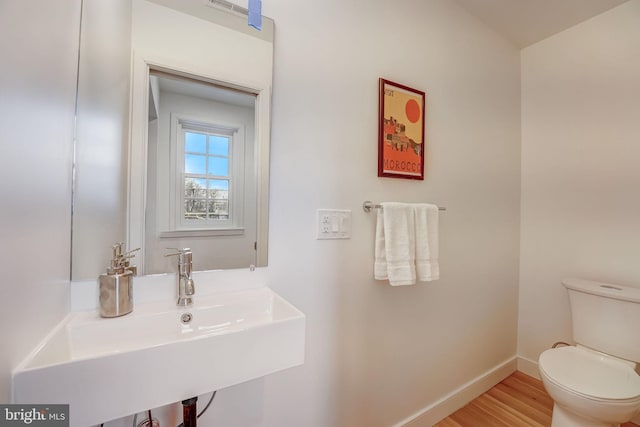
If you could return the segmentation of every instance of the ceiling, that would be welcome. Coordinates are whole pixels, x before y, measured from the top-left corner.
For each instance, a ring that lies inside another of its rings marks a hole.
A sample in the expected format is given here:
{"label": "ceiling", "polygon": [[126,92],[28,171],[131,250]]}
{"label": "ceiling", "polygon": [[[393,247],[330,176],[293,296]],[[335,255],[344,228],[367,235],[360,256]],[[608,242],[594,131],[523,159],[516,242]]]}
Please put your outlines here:
{"label": "ceiling", "polygon": [[629,0],[454,0],[459,4],[498,33],[518,47],[522,48],[546,38],[621,4]]}
{"label": "ceiling", "polygon": [[215,85],[202,81],[198,81],[189,78],[155,72],[152,71],[152,75],[158,77],[159,87],[162,92],[170,92],[190,97],[205,99],[218,102],[245,107],[255,107],[256,95],[232,88]]}

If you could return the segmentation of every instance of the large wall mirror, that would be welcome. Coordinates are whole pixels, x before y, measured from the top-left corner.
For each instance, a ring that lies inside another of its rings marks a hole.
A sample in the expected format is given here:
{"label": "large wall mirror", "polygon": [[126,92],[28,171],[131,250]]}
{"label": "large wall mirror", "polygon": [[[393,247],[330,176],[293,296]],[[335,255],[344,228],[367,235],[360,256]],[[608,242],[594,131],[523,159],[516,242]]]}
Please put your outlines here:
{"label": "large wall mirror", "polygon": [[[264,17],[261,32],[249,27],[242,9],[218,0],[124,0],[83,0],[74,192],[72,280],[94,279],[108,263],[112,244],[124,241],[128,249],[142,248],[134,260],[140,275],[173,272],[173,260],[166,258],[167,248],[190,247],[194,253],[194,269],[203,270],[265,266],[267,262],[270,111],[274,21]],[[113,24],[122,26],[115,35]]]}

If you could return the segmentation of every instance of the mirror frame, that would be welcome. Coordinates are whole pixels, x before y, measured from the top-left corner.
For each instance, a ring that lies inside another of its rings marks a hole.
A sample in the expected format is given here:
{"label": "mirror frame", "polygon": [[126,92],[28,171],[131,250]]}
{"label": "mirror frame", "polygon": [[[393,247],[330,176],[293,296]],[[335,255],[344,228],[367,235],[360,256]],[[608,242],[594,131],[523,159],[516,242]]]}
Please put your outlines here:
{"label": "mirror frame", "polygon": [[204,69],[194,64],[188,64],[148,52],[134,51],[131,94],[129,153],[127,192],[126,244],[128,248],[141,248],[141,252],[136,261],[141,272],[145,273],[145,216],[147,197],[148,104],[150,69],[157,70],[229,88],[251,93],[256,95],[255,116],[257,199],[257,229],[256,266],[266,266],[268,255],[268,239],[270,128],[271,85],[222,74],[216,70]]}

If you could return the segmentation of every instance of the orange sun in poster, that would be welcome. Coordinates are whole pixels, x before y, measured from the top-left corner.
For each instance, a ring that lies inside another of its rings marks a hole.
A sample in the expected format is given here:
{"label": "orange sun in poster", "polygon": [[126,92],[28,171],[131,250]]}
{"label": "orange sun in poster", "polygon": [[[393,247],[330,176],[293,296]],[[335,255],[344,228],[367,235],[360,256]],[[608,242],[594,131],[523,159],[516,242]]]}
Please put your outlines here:
{"label": "orange sun in poster", "polygon": [[416,123],[420,118],[420,107],[416,100],[410,98],[406,103],[405,107],[405,111],[407,119],[412,123]]}

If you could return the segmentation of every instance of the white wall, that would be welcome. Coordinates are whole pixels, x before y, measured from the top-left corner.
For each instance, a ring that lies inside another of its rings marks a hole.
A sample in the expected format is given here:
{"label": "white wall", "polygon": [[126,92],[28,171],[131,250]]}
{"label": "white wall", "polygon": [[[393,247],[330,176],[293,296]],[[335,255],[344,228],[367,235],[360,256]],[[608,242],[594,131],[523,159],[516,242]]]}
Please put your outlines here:
{"label": "white wall", "polygon": [[71,210],[71,171],[80,12],[80,0],[61,0],[56,2],[42,1],[31,2],[3,1],[0,7],[0,56],[2,60],[0,75],[0,190],[2,205],[0,211],[0,269],[3,273],[0,283],[0,326],[0,402],[8,402],[10,398],[10,376],[13,368],[69,310],[69,266]]}
{"label": "white wall", "polygon": [[518,354],[535,362],[540,354],[558,340],[570,341],[571,337],[570,315],[566,291],[559,282],[563,277],[574,276],[640,287],[640,270],[637,265],[640,254],[640,200],[636,191],[640,183],[640,102],[640,24],[640,1],[633,0],[592,19],[523,50],[522,55],[522,203]]}
{"label": "white wall", "polygon": [[[271,176],[269,270],[271,286],[308,314],[306,365],[222,392],[208,419],[213,424],[236,426],[390,426],[413,414],[515,354],[519,239],[520,147],[519,53],[448,0],[346,2],[338,0],[315,2],[309,15],[304,15],[298,1],[272,0],[263,4],[263,13],[276,21]],[[363,213],[361,206],[365,199],[433,202],[447,207],[441,218],[441,281],[395,289],[372,280],[375,215]],[[380,76],[427,92],[426,177],[424,182],[377,178],[377,84]],[[317,208],[345,208],[353,211],[353,238],[345,241],[314,241]]]}

